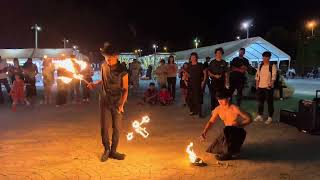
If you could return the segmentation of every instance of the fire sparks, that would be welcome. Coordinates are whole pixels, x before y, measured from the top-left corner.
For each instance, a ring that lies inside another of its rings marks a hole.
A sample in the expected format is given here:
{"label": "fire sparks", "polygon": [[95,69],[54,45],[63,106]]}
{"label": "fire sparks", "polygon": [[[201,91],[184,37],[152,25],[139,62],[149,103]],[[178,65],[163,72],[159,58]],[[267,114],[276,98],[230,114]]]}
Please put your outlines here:
{"label": "fire sparks", "polygon": [[[142,117],[142,118],[141,122],[140,122],[136,120],[132,123],[132,126],[137,134],[140,134],[142,137],[146,138],[150,135],[149,134],[147,131],[145,127],[141,127],[142,125],[150,122],[150,118],[147,116],[146,116]],[[130,141],[132,140],[134,136],[133,137],[133,132],[131,132],[127,134],[127,140]]]}
{"label": "fire sparks", "polygon": [[186,151],[189,155],[189,160],[193,163],[195,163],[197,158],[196,153],[195,155],[195,151],[194,153],[192,146],[193,148],[193,142],[190,142],[190,143],[187,147]]}

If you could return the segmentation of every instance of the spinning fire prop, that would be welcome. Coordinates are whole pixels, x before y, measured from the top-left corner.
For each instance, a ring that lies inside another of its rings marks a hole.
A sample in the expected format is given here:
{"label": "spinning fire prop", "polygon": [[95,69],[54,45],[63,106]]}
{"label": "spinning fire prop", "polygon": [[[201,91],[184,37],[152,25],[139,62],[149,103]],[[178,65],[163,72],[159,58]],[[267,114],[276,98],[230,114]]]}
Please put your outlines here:
{"label": "spinning fire prop", "polygon": [[71,77],[59,76],[58,79],[59,79],[63,81],[63,82],[67,84],[71,82],[74,77],[76,79],[82,80],[86,83],[89,84],[89,82],[83,79],[83,77],[75,68],[75,63],[79,65],[81,71],[85,69],[87,67],[87,63],[85,61],[81,61],[81,60],[67,58],[67,59],[59,61],[55,61],[54,63],[57,69],[58,68],[62,68],[69,72],[73,74],[73,78],[69,78]]}
{"label": "spinning fire prop", "polygon": [[[144,116],[143,118],[142,116],[142,121],[140,122],[136,120],[132,123],[132,126],[137,134],[139,134],[143,137],[146,138],[150,135],[149,134],[146,129],[145,127],[141,127],[142,125],[150,122],[150,120],[149,116]],[[129,132],[127,135],[127,140],[130,141],[134,138],[133,132]]]}
{"label": "spinning fire prop", "polygon": [[193,142],[189,142],[191,143],[187,146],[186,152],[188,153],[190,162],[194,165],[197,166],[207,166],[207,164],[202,160],[198,157],[197,156],[193,150]]}

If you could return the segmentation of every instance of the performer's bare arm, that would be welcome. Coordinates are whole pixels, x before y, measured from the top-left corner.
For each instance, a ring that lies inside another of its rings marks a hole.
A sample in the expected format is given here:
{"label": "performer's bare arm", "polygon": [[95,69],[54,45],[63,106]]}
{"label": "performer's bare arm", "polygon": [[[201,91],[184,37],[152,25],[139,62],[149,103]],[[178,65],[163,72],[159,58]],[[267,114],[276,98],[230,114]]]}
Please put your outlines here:
{"label": "performer's bare arm", "polygon": [[251,117],[246,113],[241,111],[238,107],[234,106],[234,109],[239,116],[240,116],[241,120],[241,122],[239,122],[239,126],[242,127],[243,127],[251,123],[252,121]]}
{"label": "performer's bare arm", "polygon": [[129,84],[128,75],[127,73],[122,79],[123,90],[123,94],[121,98],[121,102],[118,110],[120,111],[118,112],[124,112],[124,105],[127,100],[128,96],[128,88]]}
{"label": "performer's bare arm", "polygon": [[216,107],[215,111],[214,109],[211,117],[209,121],[208,121],[202,134],[202,138],[204,138],[205,140],[208,131],[216,121],[217,120],[219,115],[218,114],[218,110]]}

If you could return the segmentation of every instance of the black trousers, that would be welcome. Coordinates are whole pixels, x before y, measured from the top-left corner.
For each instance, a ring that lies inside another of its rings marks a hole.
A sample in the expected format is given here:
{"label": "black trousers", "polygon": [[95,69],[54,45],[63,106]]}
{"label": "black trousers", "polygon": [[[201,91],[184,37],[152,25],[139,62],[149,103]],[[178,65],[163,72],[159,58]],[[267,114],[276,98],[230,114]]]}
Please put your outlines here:
{"label": "black trousers", "polygon": [[69,86],[70,85],[66,84],[60,80],[57,80],[57,92],[56,101],[56,105],[63,105],[67,103],[67,99]]}
{"label": "black trousers", "polygon": [[4,99],[2,89],[2,85],[4,85],[8,94],[10,93],[11,89],[7,79],[0,79],[0,103],[3,103],[4,101]]}
{"label": "black trousers", "polygon": [[239,81],[240,82],[236,82],[230,83],[230,89],[229,91],[231,99],[232,101],[232,97],[236,89],[237,91],[236,102],[238,106],[240,106],[242,101],[243,95],[243,93],[244,83]]}
{"label": "black trousers", "polygon": [[25,79],[26,85],[27,83],[26,88],[26,97],[28,98],[32,98],[32,97],[37,95],[36,85],[36,81],[35,77],[26,76]]}
{"label": "black trousers", "polygon": [[257,91],[258,109],[258,113],[259,115],[263,115],[264,108],[264,104],[266,100],[267,101],[268,107],[268,111],[269,117],[272,117],[274,112],[273,92],[273,89],[261,88],[260,87]]}
{"label": "black trousers", "polygon": [[231,154],[229,155],[240,153],[240,150],[245,140],[246,136],[246,131],[242,128],[231,126],[226,126],[223,131],[213,142],[209,147],[207,150],[207,152],[215,154]]}
{"label": "black trousers", "polygon": [[[87,86],[89,85],[83,81],[81,83],[82,87],[83,99],[91,98],[90,97],[90,90]],[[92,82],[92,78],[91,77],[87,77],[83,79],[87,80],[85,81]]]}
{"label": "black trousers", "polygon": [[174,99],[175,99],[176,89],[176,77],[167,77],[168,89],[170,93],[173,98]]}
{"label": "black trousers", "polygon": [[[110,122],[111,120],[112,128],[112,133],[111,146],[111,150],[112,152],[116,152],[118,145],[119,141],[120,129],[120,123],[122,119],[122,114],[119,112],[118,111],[116,107],[112,107],[112,108],[107,105],[106,99],[102,98],[100,98],[100,113],[101,131],[102,143],[104,146],[105,150],[109,150],[110,148],[110,143],[109,130],[108,132]],[[111,115],[111,119],[109,118],[107,118],[107,113],[108,111]]]}

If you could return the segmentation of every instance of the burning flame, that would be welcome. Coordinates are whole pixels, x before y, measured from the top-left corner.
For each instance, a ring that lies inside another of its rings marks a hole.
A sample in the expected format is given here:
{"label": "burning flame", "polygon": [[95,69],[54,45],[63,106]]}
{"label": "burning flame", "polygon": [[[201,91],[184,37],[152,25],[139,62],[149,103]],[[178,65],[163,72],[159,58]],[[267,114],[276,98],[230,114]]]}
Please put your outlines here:
{"label": "burning flame", "polygon": [[[137,134],[139,134],[145,138],[146,138],[150,135],[149,134],[146,129],[145,127],[141,127],[142,125],[150,122],[150,118],[148,116],[144,116],[143,118],[142,116],[142,121],[140,122],[136,120],[132,123],[132,126]],[[133,139],[133,132],[129,132],[127,136],[127,140],[130,141]]]}
{"label": "burning flame", "polygon": [[59,76],[58,79],[59,79],[65,83],[67,84],[71,82],[72,80],[72,78],[65,77],[63,76]]}
{"label": "burning flame", "polygon": [[[78,74],[78,73],[74,66],[74,63],[76,63],[80,66],[80,70],[84,70],[87,66],[87,63],[85,61],[81,61],[81,60],[67,58],[67,59],[53,62],[55,63],[56,68],[62,68],[72,73],[73,73],[73,78],[80,79],[78,80],[83,80],[83,76],[80,74]],[[61,80],[65,83],[70,83],[72,80],[72,78],[64,77],[65,76],[61,76],[57,78]],[[88,83],[87,81],[84,82]]]}
{"label": "burning flame", "polygon": [[187,147],[186,151],[189,155],[189,160],[193,163],[196,161],[197,157],[195,153],[195,151],[194,153],[192,146],[193,148],[193,142],[190,142],[190,143]]}

